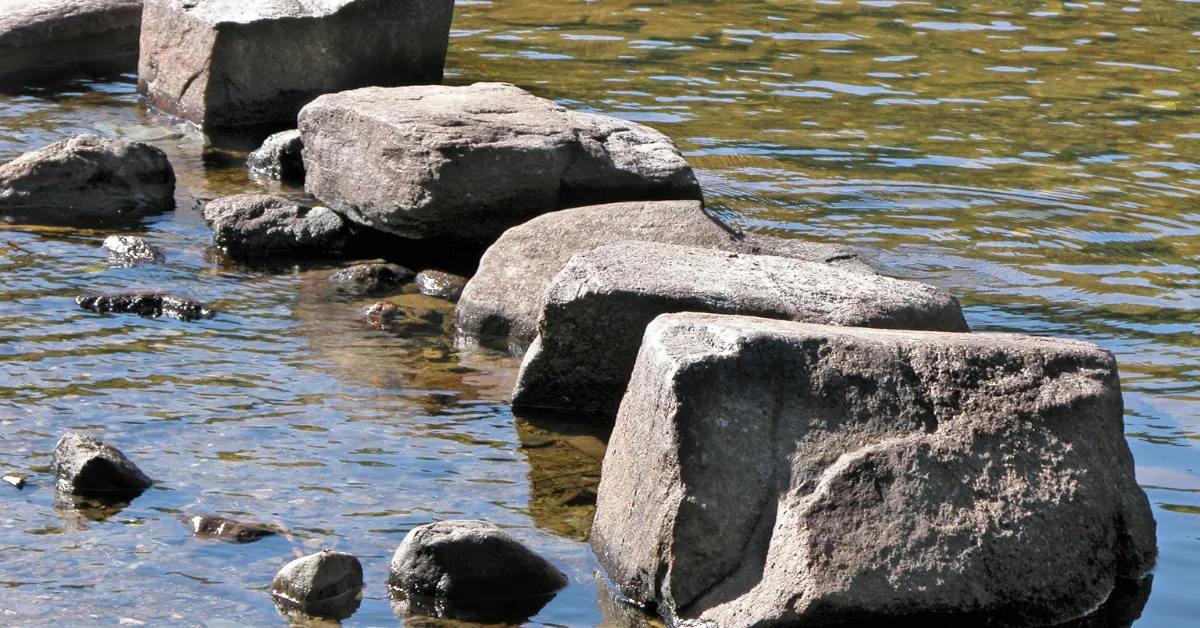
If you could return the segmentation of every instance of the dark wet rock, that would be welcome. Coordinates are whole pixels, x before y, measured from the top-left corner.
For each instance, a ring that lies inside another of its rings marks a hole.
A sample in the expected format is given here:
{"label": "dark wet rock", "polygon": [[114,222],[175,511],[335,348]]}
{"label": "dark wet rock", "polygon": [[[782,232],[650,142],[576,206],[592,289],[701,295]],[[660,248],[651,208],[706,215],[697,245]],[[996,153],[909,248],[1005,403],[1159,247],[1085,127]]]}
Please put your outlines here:
{"label": "dark wet rock", "polygon": [[302,606],[291,603],[276,596],[271,597],[278,613],[289,621],[290,626],[309,628],[334,628],[341,625],[341,621],[350,618],[358,609],[362,602],[363,596],[361,592],[353,594],[348,594],[322,602]]}
{"label": "dark wet rock", "polygon": [[348,601],[359,596],[363,585],[363,572],[361,564],[357,558],[347,553],[326,550],[293,560],[278,572],[271,585],[271,593],[276,600],[305,613],[319,615],[324,607],[348,607]]}
{"label": "dark wet rock", "polygon": [[1136,482],[1132,455],[1125,439],[1119,377],[1114,356],[1090,343],[1000,334],[959,334],[836,327],[748,317],[682,313],[660,316],[648,328],[605,458],[591,543],[600,562],[625,596],[641,603],[654,603],[670,623],[727,628],[769,625],[885,625],[893,618],[936,623],[953,615],[959,625],[1049,625],[1079,616],[1105,601],[1122,577],[1141,578],[1156,558],[1155,525],[1148,500]]}
{"label": "dark wet rock", "polygon": [[421,294],[451,301],[458,301],[468,280],[462,276],[435,270],[425,270],[416,275],[415,282],[419,286]]}
{"label": "dark wet rock", "polygon": [[583,207],[548,213],[508,230],[484,254],[477,271],[465,288],[456,311],[458,331],[466,337],[507,337],[508,347],[516,353],[522,353],[534,339],[543,294],[551,281],[575,254],[622,241],[648,241],[716,249],[749,254],[768,254],[815,262],[826,262],[845,268],[873,272],[868,265],[848,246],[744,234],[705,212],[701,201],[658,201],[620,203]]}
{"label": "dark wet rock", "polygon": [[136,236],[112,235],[106,238],[103,243],[103,247],[109,251],[110,256],[115,263],[124,266],[133,266],[151,263],[162,263],[165,258],[161,250],[148,243],[144,238]]}
{"label": "dark wet rock", "polygon": [[454,1],[450,0],[300,0],[289,2],[229,2],[221,0],[146,0],[142,25],[139,67],[139,88],[152,106],[210,129],[258,124],[278,126],[294,121],[303,105],[322,94],[371,85],[399,85],[441,82]]}
{"label": "dark wet rock", "polygon": [[18,475],[6,474],[0,480],[13,486],[18,490],[22,490],[25,486],[26,482],[24,477]]}
{"label": "dark wet rock", "polygon": [[253,542],[265,537],[277,534],[274,530],[252,522],[245,522],[210,514],[188,516],[183,519],[196,537],[215,539],[231,543],[242,544]]}
{"label": "dark wet rock", "polygon": [[146,292],[122,293],[78,296],[75,301],[81,308],[98,313],[128,313],[150,318],[166,316],[187,322],[213,318],[216,312],[208,306],[195,300],[162,293]]}
{"label": "dark wet rock", "polygon": [[390,594],[393,611],[402,621],[405,628],[445,628],[465,625],[470,626],[516,626],[527,625],[528,620],[539,612],[555,597],[555,593],[510,600],[477,603],[450,601],[438,598],[405,595],[393,589]]}
{"label": "dark wet rock", "polygon": [[150,487],[153,483],[138,467],[118,450],[94,438],[74,432],[67,432],[58,440],[53,454],[52,469],[55,475],[58,490],[65,493],[82,495],[131,492],[140,492]]}
{"label": "dark wet rock", "polygon": [[1117,578],[1115,586],[1108,598],[1100,607],[1088,615],[1056,626],[1054,628],[1129,628],[1140,618],[1151,593],[1154,575],[1147,575],[1142,578]]}
{"label": "dark wet rock", "polygon": [[279,132],[267,138],[262,145],[248,156],[247,165],[251,172],[264,175],[271,178],[291,183],[303,183],[305,173],[302,155],[303,143],[298,130]]}
{"label": "dark wet rock", "polygon": [[396,88],[368,88],[322,96],[304,108],[298,119],[303,140],[307,191],[354,222],[409,238],[447,237],[490,243],[508,228],[555,209],[616,201],[702,198],[692,170],[669,137],[642,125],[606,116],[574,112],[506,83],[480,83],[464,87],[423,86]]}
{"label": "dark wet rock", "polygon": [[23,155],[0,167],[0,220],[10,222],[60,225],[122,223],[174,208],[175,174],[163,150],[141,142],[88,135],[79,135]]}
{"label": "dark wet rock", "polygon": [[513,407],[585,412],[614,415],[623,394],[647,324],[659,314],[682,311],[725,313],[826,324],[914,330],[969,331],[957,300],[945,291],[926,284],[842,269],[833,265],[773,256],[751,255],[649,242],[624,242],[577,254],[551,282],[544,296],[538,336],[525,355],[512,400]]}
{"label": "dark wet rock", "polygon": [[206,205],[203,211],[205,218],[213,229],[213,243],[235,257],[303,256],[308,255],[336,257],[341,254],[351,235],[349,227],[340,215],[324,207],[311,208],[276,196],[260,194],[242,194],[213,200]]}
{"label": "dark wet rock", "polygon": [[410,531],[396,551],[390,564],[388,584],[396,594],[424,608],[422,600],[439,600],[444,603],[472,605],[490,603],[497,604],[552,595],[568,583],[567,577],[550,563],[496,526],[482,521],[462,520],[438,522],[417,527]]}
{"label": "dark wet rock", "polygon": [[13,80],[27,81],[32,78],[44,78],[48,72],[82,66],[107,70],[131,71],[136,67],[142,0],[6,0],[0,8],[0,84]]}
{"label": "dark wet rock", "polygon": [[403,284],[414,277],[414,273],[410,270],[396,264],[384,263],[368,263],[355,265],[338,271],[330,276],[330,281],[334,283],[338,290],[353,294],[374,294],[400,288]]}

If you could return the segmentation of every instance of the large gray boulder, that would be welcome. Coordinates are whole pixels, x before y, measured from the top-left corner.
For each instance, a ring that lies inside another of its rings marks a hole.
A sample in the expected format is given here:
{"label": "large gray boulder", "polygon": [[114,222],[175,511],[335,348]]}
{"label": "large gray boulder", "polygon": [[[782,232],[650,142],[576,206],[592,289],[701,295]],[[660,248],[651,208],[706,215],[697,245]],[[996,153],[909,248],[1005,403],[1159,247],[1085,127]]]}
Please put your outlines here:
{"label": "large gray boulder", "polygon": [[126,223],[151,214],[174,209],[175,174],[163,150],[141,142],[88,135],[79,135],[26,154],[0,166],[0,221],[58,225]]}
{"label": "large gray boulder", "polygon": [[1123,434],[1122,403],[1116,362],[1111,354],[1089,343],[1011,335],[926,333],[821,326],[757,318],[683,313],[660,316],[649,327],[605,457],[591,544],[608,574],[624,594],[638,602],[651,603],[679,625],[720,627],[887,624],[889,619],[961,620],[947,625],[1048,625],[1076,617],[1104,602],[1120,578],[1141,578],[1156,558],[1155,527],[1147,498],[1135,481],[1133,460]]}
{"label": "large gray boulder", "polygon": [[422,86],[385,89],[375,87],[322,96],[303,109],[299,117],[308,192],[357,223],[410,238],[448,237],[490,244],[506,229],[541,214],[561,208],[618,201],[702,198],[693,172],[670,139],[649,127],[607,116],[574,112],[506,83],[479,83],[463,87]]}
{"label": "large gray boulder", "polygon": [[483,255],[476,273],[464,289],[456,311],[458,332],[465,337],[506,337],[509,348],[517,353],[523,352],[534,339],[543,294],[551,281],[575,254],[620,241],[647,241],[723,250],[749,254],[769,254],[809,261],[831,263],[845,268],[873,272],[868,265],[848,246],[745,234],[705,212],[701,202],[684,200],[615,203],[575,208],[548,213],[506,231]]}
{"label": "large gray boulder", "polygon": [[75,432],[67,432],[58,440],[53,453],[51,467],[56,477],[57,489],[63,493],[83,495],[121,493],[139,493],[152,486],[152,481],[131,461],[119,450],[92,437]]}
{"label": "large gray boulder", "polygon": [[103,69],[133,70],[136,66],[142,7],[142,0],[0,0],[0,84],[9,80],[25,80],[37,73],[83,65]]}
{"label": "large gray boulder", "polygon": [[256,124],[289,125],[303,106],[320,95],[369,85],[398,85],[441,82],[454,0],[146,0],[140,41],[139,88],[152,106],[210,129]]}
{"label": "large gray boulder", "polygon": [[241,194],[212,200],[204,207],[203,214],[213,230],[213,243],[235,257],[250,258],[256,257],[316,255],[339,256],[351,236],[350,227],[341,216],[325,207],[310,208],[277,196],[258,194]]}
{"label": "large gray boulder", "polygon": [[625,390],[647,324],[659,314],[686,311],[738,314],[814,323],[881,328],[969,332],[956,298],[931,285],[848,270],[827,264],[766,255],[754,255],[649,242],[624,242],[577,254],[551,282],[545,293],[538,329],[539,334],[526,353],[512,398],[513,407],[607,414],[615,413]]}

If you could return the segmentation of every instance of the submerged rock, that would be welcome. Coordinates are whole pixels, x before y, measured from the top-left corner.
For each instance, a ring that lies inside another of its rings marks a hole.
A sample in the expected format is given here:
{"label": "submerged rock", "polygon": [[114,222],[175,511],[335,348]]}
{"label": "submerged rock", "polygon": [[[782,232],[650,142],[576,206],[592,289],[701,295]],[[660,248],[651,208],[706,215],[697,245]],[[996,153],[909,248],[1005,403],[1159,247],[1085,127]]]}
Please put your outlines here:
{"label": "submerged rock", "polygon": [[451,301],[458,301],[468,280],[464,277],[446,272],[431,270],[425,270],[418,274],[414,280],[419,287],[422,294]]}
{"label": "submerged rock", "polygon": [[359,598],[363,585],[363,572],[361,564],[357,558],[347,553],[326,550],[293,560],[278,572],[271,585],[271,592],[276,601],[308,614],[325,616],[330,609],[342,609],[352,604],[357,609],[357,604],[353,602]]}
{"label": "submerged rock", "polygon": [[363,308],[362,314],[368,326],[408,336],[419,335],[439,335],[445,332],[450,318],[449,312],[437,308],[437,303],[427,303],[423,300],[434,301],[431,297],[420,295],[405,295],[386,301],[380,301]]}
{"label": "submerged rock", "polygon": [[958,334],[835,327],[738,316],[684,313],[660,316],[648,328],[604,461],[591,545],[608,574],[624,594],[638,603],[654,603],[670,623],[727,628],[769,625],[887,624],[893,620],[937,620],[944,625],[1049,625],[1079,616],[1105,601],[1121,578],[1140,578],[1155,564],[1155,525],[1148,500],[1137,484],[1122,421],[1122,403],[1116,362],[1111,354],[1090,343],[1000,334]]}
{"label": "submerged rock", "polygon": [[548,213],[506,231],[483,255],[477,271],[464,289],[456,311],[458,331],[466,337],[507,337],[508,347],[516,353],[522,353],[534,339],[543,295],[551,281],[575,254],[622,241],[647,241],[715,249],[751,254],[768,254],[815,262],[826,262],[850,270],[874,271],[848,246],[744,234],[704,211],[701,201],[655,201],[619,203],[582,207]]}
{"label": "submerged rock", "polygon": [[6,0],[0,10],[0,84],[10,80],[28,80],[36,76],[41,79],[50,71],[80,66],[131,71],[136,67],[142,0]]}
{"label": "submerged rock", "polygon": [[322,96],[304,108],[298,119],[303,140],[307,191],[357,223],[409,238],[447,237],[490,243],[506,229],[541,214],[561,208],[616,201],[702,198],[692,170],[669,137],[642,125],[602,115],[577,113],[505,83],[479,83],[464,87],[424,86],[385,89],[374,87]]}
{"label": "submerged rock", "polygon": [[23,155],[0,167],[0,220],[11,222],[60,225],[120,223],[174,208],[175,175],[165,153],[157,148],[137,141],[105,138],[93,135],[79,135]]}
{"label": "submerged rock", "polygon": [[189,526],[193,535],[199,538],[210,538],[232,543],[243,544],[253,542],[265,537],[276,534],[275,531],[255,523],[239,521],[217,515],[205,514],[185,517],[183,521]]}
{"label": "submerged rock", "polygon": [[210,129],[256,124],[275,125],[295,119],[302,106],[322,94],[371,85],[397,85],[441,82],[453,6],[453,0],[303,0],[288,2],[229,2],[222,0],[146,0],[142,25],[138,74],[139,90],[152,106]]}
{"label": "submerged rock", "polygon": [[151,263],[162,263],[165,258],[161,250],[148,243],[144,238],[137,236],[131,236],[113,235],[106,238],[103,243],[103,247],[109,251],[110,256],[115,263],[124,266],[133,266]]}
{"label": "submerged rock", "polygon": [[58,490],[70,494],[139,493],[152,485],[152,481],[131,461],[118,450],[94,438],[74,432],[66,432],[57,443],[53,455],[51,467],[56,477]]}
{"label": "submerged rock", "polygon": [[300,256],[304,255],[339,256],[351,236],[349,227],[340,215],[324,207],[311,208],[276,196],[261,194],[241,194],[213,200],[206,205],[203,211],[205,218],[213,229],[213,243],[235,257]]}
{"label": "submerged rock", "polygon": [[166,316],[187,322],[203,319],[212,319],[217,313],[206,305],[195,300],[162,293],[143,292],[85,295],[76,297],[75,301],[81,308],[98,313],[130,313],[149,318],[156,318]]}
{"label": "submerged rock", "polygon": [[291,183],[303,183],[305,173],[302,155],[303,143],[298,129],[274,134],[267,138],[262,145],[248,156],[247,165],[251,172],[264,175],[271,178]]}
{"label": "submerged rock", "polygon": [[544,296],[538,336],[526,353],[512,399],[513,407],[614,414],[633,367],[646,325],[661,313],[685,311],[740,314],[806,322],[895,329],[969,331],[957,301],[951,294],[930,285],[841,269],[832,265],[773,256],[751,255],[649,242],[624,242],[577,254],[552,281]]}
{"label": "submerged rock", "polygon": [[373,294],[398,288],[414,277],[414,273],[410,270],[396,264],[384,263],[369,263],[355,265],[338,271],[330,276],[330,281],[335,284],[340,291],[355,294]]}

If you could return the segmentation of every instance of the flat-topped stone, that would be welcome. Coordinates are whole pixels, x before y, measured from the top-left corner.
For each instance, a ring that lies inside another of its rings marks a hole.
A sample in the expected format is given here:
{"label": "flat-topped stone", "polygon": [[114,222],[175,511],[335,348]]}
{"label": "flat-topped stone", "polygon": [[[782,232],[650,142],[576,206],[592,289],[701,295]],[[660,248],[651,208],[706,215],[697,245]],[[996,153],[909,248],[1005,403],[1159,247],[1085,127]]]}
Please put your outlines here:
{"label": "flat-topped stone", "polygon": [[138,87],[152,106],[212,130],[252,125],[291,127],[300,108],[319,95],[369,85],[401,85],[441,82],[454,0],[273,0],[248,2],[237,0],[147,0],[142,26]]}
{"label": "flat-topped stone", "polygon": [[81,65],[93,66],[101,69],[132,70],[136,65],[142,8],[142,0],[0,0],[0,84],[7,79],[22,80],[44,76],[46,72]]}
{"label": "flat-topped stone", "polygon": [[423,86],[392,88],[373,87],[322,96],[303,109],[298,124],[303,139],[307,190],[324,203],[357,223],[409,238],[447,237],[491,244],[506,229],[553,210],[605,202],[702,198],[693,172],[669,137],[642,125],[607,116],[575,112],[506,83],[479,83],[463,87]]}

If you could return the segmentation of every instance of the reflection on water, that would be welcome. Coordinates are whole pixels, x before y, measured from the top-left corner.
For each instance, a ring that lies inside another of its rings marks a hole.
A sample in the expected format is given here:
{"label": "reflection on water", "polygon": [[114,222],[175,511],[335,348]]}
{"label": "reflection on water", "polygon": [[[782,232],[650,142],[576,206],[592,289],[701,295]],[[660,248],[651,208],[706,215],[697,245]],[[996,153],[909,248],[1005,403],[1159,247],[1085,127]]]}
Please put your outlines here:
{"label": "reflection on water", "polygon": [[[961,295],[972,328],[1090,339],[1117,353],[1123,372],[1128,436],[1159,523],[1160,563],[1139,626],[1194,624],[1200,611],[1189,584],[1200,567],[1200,456],[1197,452],[1200,276],[1200,126],[1196,120],[1200,19],[1195,2],[1008,2],[608,0],[460,0],[452,35],[447,81],[505,80],[572,107],[646,122],[673,136],[699,171],[711,208],[746,229],[853,244],[887,274],[929,281]],[[602,440],[593,434],[513,417],[505,403],[516,365],[504,356],[460,353],[443,332],[447,305],[388,297],[430,318],[420,333],[370,328],[358,311],[373,302],[329,295],[321,269],[248,269],[213,255],[198,206],[216,196],[264,188],[304,200],[304,191],[248,179],[237,152],[209,150],[192,130],[142,110],[130,77],[79,79],[0,95],[0,161],[82,131],[138,138],[167,150],[178,173],[178,208],[135,231],[166,251],[167,264],[114,269],[99,245],[108,232],[16,227],[0,233],[0,472],[29,474],[24,492],[0,483],[0,624],[56,625],[95,614],[95,623],[284,625],[264,589],[284,562],[323,547],[353,552],[363,560],[368,586],[350,625],[396,625],[383,584],[388,559],[409,528],[441,518],[479,518],[497,523],[551,558],[573,581],[529,623],[580,626],[611,622],[585,543]],[[120,510],[56,509],[48,456],[65,429],[79,429],[113,442],[159,483]],[[82,313],[70,299],[83,291],[161,289],[209,303],[223,314],[197,324]],[[270,524],[288,532],[243,547],[191,538],[177,517],[201,511]]]}

